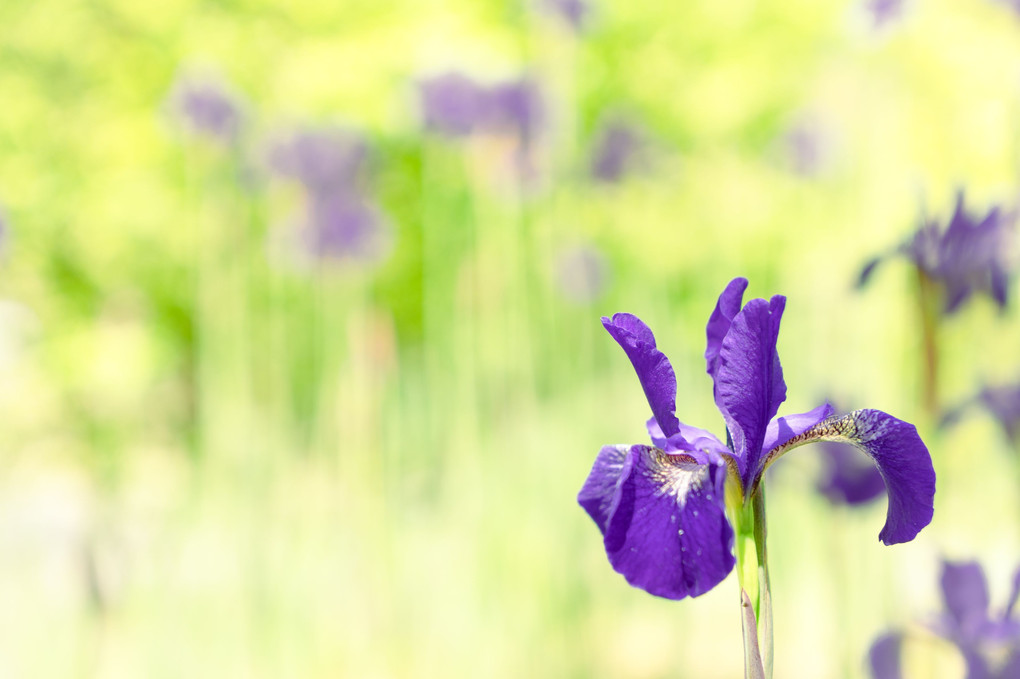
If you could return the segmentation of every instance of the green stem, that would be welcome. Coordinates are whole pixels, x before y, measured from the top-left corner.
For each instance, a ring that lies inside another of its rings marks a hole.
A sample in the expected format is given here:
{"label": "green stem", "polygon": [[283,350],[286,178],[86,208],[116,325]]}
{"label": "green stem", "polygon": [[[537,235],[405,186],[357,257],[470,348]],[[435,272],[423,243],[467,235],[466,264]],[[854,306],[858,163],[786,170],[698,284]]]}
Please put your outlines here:
{"label": "green stem", "polygon": [[937,418],[939,406],[938,335],[939,297],[935,282],[924,272],[918,268],[919,288],[919,298],[924,356],[924,364],[923,403],[926,411],[931,418]]}
{"label": "green stem", "polygon": [[[750,499],[744,501],[737,512],[734,523],[736,530],[737,573],[741,589],[741,602],[744,612],[742,616],[745,651],[745,679],[771,679],[773,672],[773,633],[770,585],[767,566],[766,535],[766,520],[764,486],[759,486]],[[749,603],[751,611],[745,610]]]}

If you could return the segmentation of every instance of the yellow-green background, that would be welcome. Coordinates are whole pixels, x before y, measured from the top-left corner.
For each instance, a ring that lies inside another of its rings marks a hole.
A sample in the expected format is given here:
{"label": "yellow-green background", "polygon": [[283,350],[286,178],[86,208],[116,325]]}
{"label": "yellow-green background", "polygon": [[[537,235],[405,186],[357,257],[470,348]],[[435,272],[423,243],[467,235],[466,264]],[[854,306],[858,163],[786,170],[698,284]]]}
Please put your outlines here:
{"label": "yellow-green background", "polygon": [[[807,447],[777,465],[769,498],[777,677],[864,677],[863,658],[874,635],[936,614],[939,558],[979,558],[989,569],[994,606],[1002,607],[1020,552],[1018,461],[991,419],[979,414],[943,433],[920,408],[920,342],[913,273],[903,260],[885,264],[862,293],[851,287],[864,260],[901,242],[924,210],[946,216],[961,186],[976,209],[1014,204],[1020,184],[1020,16],[985,0],[918,0],[888,29],[872,32],[862,7],[842,0],[603,1],[580,36],[523,1],[5,1],[0,4],[0,200],[8,223],[0,271],[0,675],[16,677],[736,677],[742,670],[736,583],[731,578],[700,599],[669,603],[628,587],[605,559],[598,532],[574,499],[601,444],[643,441],[648,408],[627,359],[600,327],[599,315],[630,310],[652,326],[678,374],[680,419],[723,433],[702,361],[704,323],[726,281],[746,275],[752,296],[789,296],[779,345],[790,396],[785,412],[801,412],[830,396],[845,407],[876,407],[917,423],[935,458],[939,479],[934,523],[912,543],[887,549],[877,541],[885,503],[859,511],[834,510],[812,491],[819,462]],[[372,191],[392,226],[392,253],[376,267],[337,262],[316,276],[274,265],[266,240],[301,200],[292,187],[275,180],[259,190],[239,186],[230,154],[179,130],[166,99],[181,73],[216,71],[246,97],[245,158],[258,170],[275,129],[307,123],[338,123],[364,131],[373,146]],[[527,72],[541,83],[551,126],[541,140],[540,178],[524,197],[497,169],[485,144],[423,139],[414,83],[424,75],[452,67],[489,82]],[[944,402],[1020,375],[1020,317],[981,298],[944,324]],[[595,186],[583,172],[600,119],[614,111],[644,125],[650,162],[619,185]],[[570,303],[555,286],[557,253],[579,242],[600,248],[611,269],[606,291],[589,304]],[[828,161],[814,178],[792,173],[782,136],[801,119],[820,121],[828,133]],[[962,676],[961,658],[921,633],[907,651],[914,676]]]}

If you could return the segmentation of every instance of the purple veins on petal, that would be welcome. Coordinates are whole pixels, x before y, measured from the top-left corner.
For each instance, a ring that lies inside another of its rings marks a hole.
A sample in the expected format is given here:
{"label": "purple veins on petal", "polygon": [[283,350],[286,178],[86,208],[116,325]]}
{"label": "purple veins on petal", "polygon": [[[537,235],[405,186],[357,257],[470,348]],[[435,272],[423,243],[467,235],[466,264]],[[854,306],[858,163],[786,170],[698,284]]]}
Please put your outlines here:
{"label": "purple veins on petal", "polygon": [[785,304],[785,297],[776,295],[768,303],[763,299],[750,300],[734,317],[729,330],[723,339],[715,376],[715,400],[726,421],[744,487],[750,488],[758,471],[767,427],[786,397],[786,388],[776,346],[780,323]]}
{"label": "purple veins on petal", "polygon": [[577,500],[603,531],[605,548],[611,564],[631,584],[657,596],[674,599],[700,595],[710,590],[732,570],[735,560],[732,554],[733,533],[726,516],[724,502],[726,467],[719,459],[700,464],[688,455],[667,453],[648,446],[634,445],[624,454],[624,447],[603,447]]}
{"label": "purple veins on petal", "polygon": [[617,313],[612,318],[602,317],[603,326],[625,351],[632,363],[658,424],[667,437],[676,434],[679,430],[679,423],[675,415],[676,379],[672,366],[664,354],[656,348],[654,336],[649,328],[633,314]]}

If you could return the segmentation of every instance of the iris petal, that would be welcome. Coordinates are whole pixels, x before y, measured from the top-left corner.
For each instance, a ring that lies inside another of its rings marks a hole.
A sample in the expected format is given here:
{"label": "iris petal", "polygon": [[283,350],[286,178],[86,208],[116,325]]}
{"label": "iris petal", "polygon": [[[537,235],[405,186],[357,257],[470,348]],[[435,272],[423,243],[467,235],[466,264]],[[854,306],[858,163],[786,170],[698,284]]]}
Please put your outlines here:
{"label": "iris petal", "polygon": [[872,645],[869,652],[869,662],[873,679],[902,679],[901,658],[902,635],[894,632],[882,635]]}
{"label": "iris petal", "polygon": [[768,451],[762,471],[786,451],[803,444],[818,441],[836,441],[852,444],[869,455],[882,474],[888,494],[887,519],[878,538],[887,545],[911,541],[920,530],[929,524],[932,518],[935,487],[935,475],[929,452],[918,435],[914,426],[880,411],[865,409],[852,412],[847,415],[828,419]]}
{"label": "iris petal", "polygon": [[977,562],[952,563],[947,561],[943,563],[940,583],[946,608],[959,630],[965,633],[975,632],[987,621],[990,602],[988,586],[983,569]]}
{"label": "iris petal", "polygon": [[617,313],[612,318],[602,317],[604,327],[626,352],[637,374],[653,413],[663,432],[669,437],[678,432],[679,424],[675,414],[675,403],[677,387],[675,374],[669,361],[664,354],[657,349],[654,337],[650,329],[634,315],[625,313]]}
{"label": "iris petal", "polygon": [[726,421],[738,462],[744,487],[747,488],[758,470],[767,428],[786,396],[786,388],[776,346],[780,323],[785,304],[785,297],[776,295],[768,303],[763,299],[750,300],[735,317],[722,343],[715,378],[715,400]]}
{"label": "iris petal", "polygon": [[[702,595],[724,579],[736,563],[732,554],[733,532],[725,513],[724,498],[726,466],[720,459],[701,465],[688,455],[670,454],[648,446],[634,445],[627,451],[621,463],[624,447],[604,447],[578,499],[603,531],[605,548],[611,564],[631,584],[657,596],[673,599]],[[607,489],[612,482],[614,491],[607,505]]]}
{"label": "iris petal", "polygon": [[709,319],[706,329],[707,341],[705,355],[708,374],[714,378],[718,363],[718,358],[723,340],[730,328],[733,319],[740,310],[743,296],[748,284],[748,279],[740,277],[732,280],[720,295],[716,306]]}

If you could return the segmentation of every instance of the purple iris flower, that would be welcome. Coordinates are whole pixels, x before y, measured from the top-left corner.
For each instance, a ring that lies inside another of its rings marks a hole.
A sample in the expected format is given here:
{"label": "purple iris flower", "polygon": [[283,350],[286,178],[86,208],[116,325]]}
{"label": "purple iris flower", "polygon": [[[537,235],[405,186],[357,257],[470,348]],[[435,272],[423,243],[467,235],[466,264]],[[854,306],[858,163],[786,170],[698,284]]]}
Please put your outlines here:
{"label": "purple iris flower", "polygon": [[474,131],[482,119],[486,108],[487,92],[485,88],[461,73],[449,72],[420,81],[419,88],[422,111],[426,127],[430,130],[442,134],[455,137],[465,136]]}
{"label": "purple iris flower", "polygon": [[981,219],[966,211],[964,192],[960,190],[953,215],[944,230],[937,221],[925,221],[908,241],[890,253],[876,257],[866,264],[859,277],[858,286],[863,286],[870,278],[878,264],[891,256],[904,256],[924,275],[940,284],[944,291],[943,311],[947,314],[955,313],[974,293],[983,292],[989,295],[1001,309],[1006,307],[1008,299],[1009,277],[1014,267],[1009,258],[1013,239],[1014,216],[994,206]]}
{"label": "purple iris flower", "polygon": [[325,195],[340,192],[351,192],[357,188],[357,179],[362,170],[368,155],[368,145],[361,135],[346,129],[333,127],[297,131],[277,141],[270,149],[269,162],[272,169],[282,176],[298,181],[312,194]]}
{"label": "purple iris flower", "polygon": [[591,167],[591,173],[594,178],[601,181],[612,183],[620,181],[628,169],[633,165],[640,147],[640,136],[635,128],[622,122],[614,122],[607,125],[602,129],[596,142]]}
{"label": "purple iris flower", "polygon": [[207,77],[202,79],[192,78],[183,78],[174,85],[170,98],[171,109],[193,132],[227,143],[235,141],[242,123],[242,108],[239,97],[223,82],[218,79]]}
{"label": "purple iris flower", "polygon": [[[1013,679],[1020,676],[1020,622],[1014,618],[1013,611],[1020,593],[1020,571],[1016,574],[1008,603],[999,615],[991,615],[988,587],[983,569],[977,562],[955,562],[943,561],[940,582],[945,610],[929,628],[933,632],[956,646],[962,655],[967,669],[966,679]],[[909,640],[905,633],[893,631],[882,635],[872,646],[869,657],[873,679],[902,679],[900,653],[903,643]]]}
{"label": "purple iris flower", "polygon": [[765,471],[780,455],[801,444],[826,440],[850,443],[868,454],[881,471],[889,496],[886,522],[878,537],[887,545],[909,541],[932,519],[935,479],[931,459],[914,426],[877,410],[858,410],[837,418],[827,403],[806,413],[775,417],[787,393],[776,345],[786,298],[754,299],[741,306],[748,280],[737,277],[724,290],[707,324],[706,368],[714,383],[713,396],[727,426],[727,444],[707,431],[680,422],[675,413],[676,376],[667,357],[658,350],[651,330],[635,316],[623,312],[602,320],[604,327],[627,353],[654,414],[646,425],[653,444],[603,446],[577,499],[602,532],[609,562],[630,584],[657,596],[674,599],[704,594],[725,578],[736,562],[731,550],[735,534],[729,513],[757,494]]}

